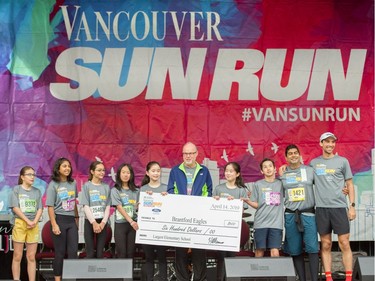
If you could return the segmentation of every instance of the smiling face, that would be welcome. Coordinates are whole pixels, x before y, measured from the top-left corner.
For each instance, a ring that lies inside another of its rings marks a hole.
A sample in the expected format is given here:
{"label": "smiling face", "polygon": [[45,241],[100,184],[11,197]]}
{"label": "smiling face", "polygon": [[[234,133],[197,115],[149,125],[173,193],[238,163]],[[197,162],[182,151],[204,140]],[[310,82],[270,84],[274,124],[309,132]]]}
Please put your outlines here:
{"label": "smiling face", "polygon": [[93,176],[93,180],[97,180],[99,181],[103,180],[105,173],[105,169],[104,165],[100,163],[101,164],[97,164],[94,170],[91,170],[92,176]]}
{"label": "smiling face", "polygon": [[288,150],[286,154],[286,160],[292,167],[299,166],[301,162],[301,157],[299,152],[298,149],[294,148],[292,148]]}
{"label": "smiling face", "polygon": [[161,169],[159,165],[157,164],[153,164],[147,172],[146,170],[146,173],[150,178],[151,181],[155,182],[159,181],[161,174]]}
{"label": "smiling face", "polygon": [[184,165],[191,168],[195,167],[196,163],[196,159],[198,155],[197,147],[193,144],[192,143],[188,143],[184,145],[182,154],[183,154]]}
{"label": "smiling face", "polygon": [[241,173],[237,172],[232,164],[230,164],[226,166],[224,173],[226,179],[229,183],[233,183],[237,180],[236,179],[240,174]]}
{"label": "smiling face", "polygon": [[59,169],[59,171],[60,177],[62,181],[66,181],[67,178],[70,174],[72,170],[70,163],[67,161],[63,161],[60,166]]}
{"label": "smiling face", "polygon": [[323,153],[324,156],[329,157],[333,155],[333,152],[335,148],[336,143],[336,139],[332,137],[328,137],[320,142],[320,146],[322,147]]}

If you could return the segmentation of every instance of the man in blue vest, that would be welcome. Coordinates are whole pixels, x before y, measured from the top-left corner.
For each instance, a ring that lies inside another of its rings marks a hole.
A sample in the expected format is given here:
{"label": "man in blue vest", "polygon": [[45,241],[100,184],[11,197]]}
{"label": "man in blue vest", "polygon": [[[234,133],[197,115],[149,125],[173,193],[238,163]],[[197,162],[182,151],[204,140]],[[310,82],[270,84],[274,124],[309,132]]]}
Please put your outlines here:
{"label": "man in blue vest", "polygon": [[[196,159],[198,155],[198,151],[196,145],[188,141],[183,147],[182,153],[183,157],[183,163],[172,168],[169,178],[168,185],[168,193],[192,196],[199,196],[212,197],[212,180],[208,168],[196,162]],[[203,249],[191,249],[191,255],[194,275],[193,280],[200,281],[206,280],[206,251]],[[176,270],[177,280],[182,281],[190,281],[188,266],[188,249],[176,247]],[[189,208],[185,211],[189,212]]]}

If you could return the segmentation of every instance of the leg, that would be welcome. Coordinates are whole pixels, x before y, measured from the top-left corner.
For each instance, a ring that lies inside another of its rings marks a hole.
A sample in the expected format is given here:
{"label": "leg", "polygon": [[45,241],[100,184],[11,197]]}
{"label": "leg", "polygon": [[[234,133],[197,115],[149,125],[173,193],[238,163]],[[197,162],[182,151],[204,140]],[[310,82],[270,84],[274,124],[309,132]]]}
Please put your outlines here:
{"label": "leg", "polygon": [[126,239],[125,224],[123,223],[115,223],[114,237],[115,241],[115,246],[116,254],[117,258],[126,258]]}
{"label": "leg", "polygon": [[90,222],[86,219],[84,223],[84,235],[85,243],[86,257],[89,258],[95,258],[94,242],[94,238],[95,234],[93,231],[93,228]]}
{"label": "leg", "polygon": [[192,259],[194,276],[194,280],[201,281],[206,280],[207,271],[206,260],[206,250],[200,249],[192,249]]}
{"label": "leg", "polygon": [[162,280],[167,280],[167,268],[166,253],[167,247],[161,246],[156,246],[157,256],[159,268],[159,279]]}
{"label": "leg", "polygon": [[296,272],[298,276],[300,281],[306,281],[305,266],[304,257],[302,253],[301,255],[293,256],[292,257],[294,266],[296,270]]}
{"label": "leg", "polygon": [[35,257],[38,245],[38,243],[27,243],[26,246],[27,267],[29,281],[35,281],[36,277],[36,261]]}
{"label": "leg", "polygon": [[342,260],[346,271],[352,271],[352,253],[349,240],[349,233],[346,234],[338,235],[338,241],[340,249],[342,253]]}
{"label": "leg", "polygon": [[154,246],[152,245],[142,245],[145,255],[145,263],[144,267],[146,275],[146,280],[149,281],[153,280],[154,274]]}
{"label": "leg", "polygon": [[101,232],[96,234],[96,257],[99,258],[103,258],[103,253],[105,246],[105,244],[107,236],[107,229],[108,225],[106,224]]}
{"label": "leg", "polygon": [[188,256],[187,249],[185,248],[180,248],[178,247],[175,249],[176,253],[176,276],[178,281],[189,281],[188,262]]}
{"label": "leg", "polygon": [[[62,274],[62,270],[63,260],[65,256],[65,253],[67,245],[66,225],[63,222],[57,221],[58,224],[60,229],[61,233],[58,235],[53,234],[51,229],[51,236],[53,241],[55,253],[55,257],[53,263],[53,268],[54,276],[59,278]],[[58,278],[56,279],[55,277],[55,280],[59,280]]]}
{"label": "leg", "polygon": [[263,249],[256,249],[255,252],[255,257],[263,257],[264,255],[265,250]]}
{"label": "leg", "polygon": [[127,232],[126,249],[126,257],[128,258],[132,258],[134,257],[135,249],[135,241],[136,233],[135,231],[130,224],[126,224]]}
{"label": "leg", "polygon": [[310,277],[311,281],[317,281],[319,276],[319,246],[317,234],[317,230],[315,216],[309,216],[302,214],[301,217],[304,227],[304,232],[303,237],[305,245],[305,249],[308,254],[309,260]]}
{"label": "leg", "polygon": [[311,281],[316,281],[318,280],[319,270],[319,257],[318,253],[310,253],[308,254],[309,258],[309,265]]}
{"label": "leg", "polygon": [[219,251],[215,254],[217,255],[217,280],[220,281],[224,281],[225,274],[224,265],[224,259],[226,255],[226,252],[224,251]]}
{"label": "leg", "polygon": [[270,253],[271,257],[279,257],[279,249],[277,248],[271,248]]}
{"label": "leg", "polygon": [[79,241],[78,238],[78,228],[75,222],[76,221],[74,221],[70,223],[68,228],[67,231],[67,255],[68,259],[75,259],[77,258],[78,246]]}
{"label": "leg", "polygon": [[23,254],[24,244],[25,243],[21,243],[13,241],[13,252],[12,267],[12,271],[13,279],[16,280],[20,280],[20,274],[21,268],[20,266]]}
{"label": "leg", "polygon": [[331,272],[331,267],[332,259],[331,254],[332,240],[331,233],[327,234],[320,234],[321,244],[321,253],[323,265],[326,272]]}

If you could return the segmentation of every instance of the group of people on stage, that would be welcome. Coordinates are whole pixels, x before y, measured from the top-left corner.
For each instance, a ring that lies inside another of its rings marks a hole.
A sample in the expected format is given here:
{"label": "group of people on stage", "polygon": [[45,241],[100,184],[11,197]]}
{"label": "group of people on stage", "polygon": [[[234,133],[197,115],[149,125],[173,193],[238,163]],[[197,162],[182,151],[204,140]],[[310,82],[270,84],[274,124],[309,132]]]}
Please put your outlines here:
{"label": "group of people on stage", "polygon": [[[349,240],[349,221],[356,218],[354,190],[351,171],[348,160],[334,153],[337,138],[333,133],[327,132],[321,135],[319,142],[322,149],[322,155],[312,160],[309,166],[302,165],[300,149],[294,143],[286,147],[285,156],[287,163],[279,169],[279,177],[276,177],[276,167],[273,160],[266,158],[259,165],[264,178],[255,183],[251,193],[247,189],[243,181],[240,165],[235,162],[228,162],[224,168],[226,182],[213,188],[209,170],[204,166],[196,162],[198,151],[196,145],[188,141],[182,148],[183,163],[172,168],[167,185],[160,182],[161,168],[158,162],[149,162],[140,189],[134,182],[135,178],[133,168],[128,164],[123,164],[117,169],[115,186],[111,189],[103,180],[105,173],[105,165],[99,161],[92,162],[89,171],[89,180],[82,187],[82,197],[80,201],[85,215],[84,230],[85,248],[88,258],[102,258],[111,206],[115,206],[114,225],[115,250],[117,258],[132,258],[135,250],[135,235],[138,228],[137,219],[137,206],[139,199],[139,192],[170,194],[178,194],[190,196],[200,196],[243,200],[244,208],[248,205],[256,209],[254,220],[255,257],[262,257],[267,249],[272,257],[277,257],[281,248],[292,257],[299,280],[303,281],[307,279],[304,266],[304,253],[308,253],[311,281],[318,281],[320,250],[327,281],[332,281],[331,262],[332,231],[338,235],[338,241],[343,257],[343,262],[346,272],[346,281],[350,281],[352,273],[352,255]],[[55,280],[61,280],[63,262],[63,258],[77,258],[78,246],[78,214],[76,200],[78,195],[76,183],[72,177],[72,164],[67,158],[60,158],[55,162],[46,200],[55,250],[55,258],[53,266]],[[35,256],[39,239],[38,223],[42,213],[41,191],[32,186],[36,175],[32,167],[26,166],[21,169],[18,184],[13,190],[9,204],[14,214],[12,235],[14,244],[12,271],[14,280],[20,280],[20,266],[24,245],[26,245],[29,281],[35,281],[36,265]],[[175,266],[177,280],[185,281],[190,280],[193,273],[193,280],[207,280],[206,251],[202,249],[190,249],[175,247]],[[153,280],[154,272],[154,256],[156,251],[159,267],[159,280],[167,280],[166,246],[143,245],[146,260],[145,265],[146,280]],[[217,280],[225,280],[224,258],[235,256],[235,252],[217,251]],[[285,240],[282,246],[282,232],[285,226]],[[192,272],[189,267],[189,253],[191,254]],[[194,206],[180,206],[188,211]],[[318,232],[322,243],[319,251]],[[347,195],[350,203],[348,207]]]}

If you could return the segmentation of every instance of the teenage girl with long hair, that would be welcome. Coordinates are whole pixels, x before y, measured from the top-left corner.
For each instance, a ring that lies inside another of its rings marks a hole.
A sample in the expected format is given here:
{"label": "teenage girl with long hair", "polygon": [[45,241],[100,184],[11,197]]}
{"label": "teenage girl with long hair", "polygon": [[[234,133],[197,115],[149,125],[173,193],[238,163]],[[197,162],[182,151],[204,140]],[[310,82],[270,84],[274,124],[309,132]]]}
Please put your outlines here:
{"label": "teenage girl with long hair", "polygon": [[114,187],[111,191],[111,197],[112,205],[116,207],[115,216],[115,228],[114,235],[116,256],[119,258],[133,258],[135,250],[135,241],[136,231],[138,228],[136,213],[137,201],[139,189],[135,184],[135,178],[133,169],[130,164],[123,163],[118,169],[116,175],[116,182]]}
{"label": "teenage girl with long hair", "polygon": [[55,279],[55,281],[60,281],[61,279],[63,264],[63,260],[66,255],[68,259],[73,259],[77,258],[78,244],[78,214],[76,202],[77,196],[78,196],[76,183],[72,177],[73,171],[71,163],[68,159],[63,157],[55,161],[50,182],[47,189],[46,205],[48,208],[48,213],[51,224],[52,237],[55,251],[55,257],[53,263],[53,268]]}
{"label": "teenage girl with long hair", "polygon": [[40,190],[33,186],[34,180],[36,176],[35,171],[31,166],[24,166],[20,171],[18,182],[18,185],[14,187],[10,195],[9,206],[12,210],[13,215],[10,223],[13,224],[12,235],[13,245],[12,274],[14,280],[20,280],[21,264],[25,243],[26,245],[26,253],[28,277],[30,281],[35,281],[36,275],[36,262],[35,257],[38,245],[39,237],[39,227],[38,223],[41,216],[43,208],[41,198],[42,198]]}
{"label": "teenage girl with long hair", "polygon": [[[219,185],[214,188],[213,193],[213,197],[218,200],[220,198],[226,198],[229,200],[236,199],[240,199],[247,198],[247,190],[242,178],[240,165],[236,162],[228,162],[224,168],[224,172],[225,178],[227,182]],[[218,258],[217,269],[217,280],[224,280],[225,277],[224,260],[225,257],[232,257],[236,256],[236,252],[226,251],[218,251],[217,254]]]}
{"label": "teenage girl with long hair", "polygon": [[[105,246],[106,236],[107,235],[106,230],[110,212],[110,191],[109,187],[103,180],[105,173],[105,169],[104,164],[100,161],[95,161],[91,163],[89,173],[89,181],[84,184],[82,188],[82,198],[80,203],[84,206],[85,219],[84,226],[84,235],[87,258],[103,258],[103,250]],[[96,248],[94,242],[96,237]]]}
{"label": "teenage girl with long hair", "polygon": [[[144,269],[146,274],[146,281],[152,281],[154,276],[154,258],[156,253],[159,266],[159,280],[167,280],[167,270],[166,253],[167,247],[163,246],[155,245],[149,245],[146,244],[142,245],[145,255],[146,260]],[[140,192],[145,192],[149,194],[156,193],[167,194],[167,185],[160,182],[161,172],[161,168],[159,163],[155,161],[152,161],[147,164],[146,169],[146,173],[142,181]]]}

